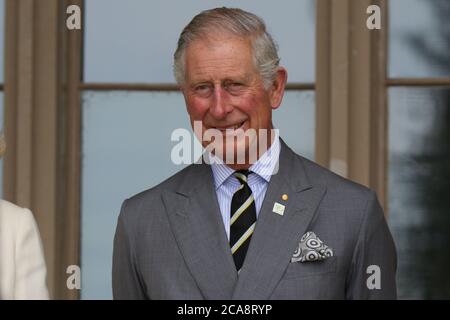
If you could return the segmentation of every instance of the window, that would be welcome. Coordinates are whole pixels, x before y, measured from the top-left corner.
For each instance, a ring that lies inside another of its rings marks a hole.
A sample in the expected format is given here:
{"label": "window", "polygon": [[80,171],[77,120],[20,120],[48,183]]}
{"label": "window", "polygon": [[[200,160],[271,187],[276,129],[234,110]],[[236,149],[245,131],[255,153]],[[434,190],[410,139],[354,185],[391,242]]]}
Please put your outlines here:
{"label": "window", "polygon": [[448,20],[450,13],[450,2],[443,0],[422,1],[418,0],[397,0],[390,2],[389,70],[388,91],[389,125],[389,182],[388,186],[389,202],[389,222],[398,249],[398,280],[399,298],[414,299],[435,299],[450,298],[450,277],[446,269],[450,262],[450,257],[447,252],[450,245],[450,201],[448,194],[450,175],[450,127],[450,27]]}

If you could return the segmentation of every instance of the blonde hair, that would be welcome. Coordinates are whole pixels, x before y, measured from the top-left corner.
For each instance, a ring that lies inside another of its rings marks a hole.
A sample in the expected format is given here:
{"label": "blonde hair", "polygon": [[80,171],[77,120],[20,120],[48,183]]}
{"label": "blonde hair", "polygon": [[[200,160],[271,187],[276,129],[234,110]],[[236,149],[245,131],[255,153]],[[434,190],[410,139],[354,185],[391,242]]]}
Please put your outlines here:
{"label": "blonde hair", "polygon": [[259,17],[249,12],[236,8],[229,8],[223,7],[204,11],[197,15],[192,20],[183,30],[179,38],[177,48],[174,55],[174,63],[173,67],[174,75],[178,84],[183,85],[185,77],[184,58],[184,53],[189,44],[195,40],[204,38],[204,36],[216,31],[232,34],[241,37],[246,37],[251,40],[255,65],[258,69],[264,81],[266,88],[270,86],[276,74],[279,63],[278,48],[270,34],[267,31],[264,21]]}
{"label": "blonde hair", "polygon": [[0,156],[1,158],[4,154],[6,149],[6,143],[5,138],[3,132],[0,132]]}

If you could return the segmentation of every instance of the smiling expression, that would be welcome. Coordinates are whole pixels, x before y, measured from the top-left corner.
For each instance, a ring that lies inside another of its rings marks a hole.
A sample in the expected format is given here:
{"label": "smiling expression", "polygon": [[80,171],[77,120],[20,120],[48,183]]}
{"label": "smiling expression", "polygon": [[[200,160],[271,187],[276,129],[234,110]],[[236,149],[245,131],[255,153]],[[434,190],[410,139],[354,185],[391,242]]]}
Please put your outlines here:
{"label": "smiling expression", "polygon": [[[286,71],[280,67],[273,85],[266,90],[262,77],[255,66],[250,39],[216,34],[203,39],[193,41],[185,50],[185,80],[182,89],[192,126],[195,121],[201,121],[203,133],[209,129],[216,129],[223,134],[224,148],[232,148],[236,153],[239,148],[243,148],[248,152],[250,141],[240,141],[234,138],[235,130],[240,129],[245,132],[249,129],[254,129],[257,134],[260,129],[272,129],[272,111],[280,105],[286,80]],[[211,142],[201,140],[204,148]]]}

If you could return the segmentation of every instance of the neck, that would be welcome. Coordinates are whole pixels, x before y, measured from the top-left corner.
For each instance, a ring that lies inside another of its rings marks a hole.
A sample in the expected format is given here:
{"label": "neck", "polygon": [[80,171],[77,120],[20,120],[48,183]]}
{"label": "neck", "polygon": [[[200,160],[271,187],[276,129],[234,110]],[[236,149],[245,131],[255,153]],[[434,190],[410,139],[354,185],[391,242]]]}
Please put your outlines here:
{"label": "neck", "polygon": [[[260,159],[260,157],[270,149],[273,144],[274,140],[275,140],[276,134],[271,135],[273,131],[273,127],[272,127],[267,131],[267,136],[265,137],[266,141],[268,141],[267,145],[263,145],[262,147],[260,142],[259,137],[255,143],[257,143],[257,148],[255,148],[257,151],[256,159],[254,162],[250,162],[249,150],[250,150],[254,149],[249,146],[246,151],[245,159],[245,163],[241,164],[226,164],[235,171],[240,170],[248,170],[256,161]],[[236,161],[234,162],[237,162],[237,158]]]}

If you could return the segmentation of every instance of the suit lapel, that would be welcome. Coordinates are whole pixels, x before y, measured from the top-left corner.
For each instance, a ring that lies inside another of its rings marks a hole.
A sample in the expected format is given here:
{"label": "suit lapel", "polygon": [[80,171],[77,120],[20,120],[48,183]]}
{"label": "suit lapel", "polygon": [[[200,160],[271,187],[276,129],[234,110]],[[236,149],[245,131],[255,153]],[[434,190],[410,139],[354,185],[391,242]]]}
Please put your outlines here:
{"label": "suit lapel", "polygon": [[163,193],[163,199],[176,240],[188,267],[202,293],[206,299],[230,299],[237,279],[237,273],[235,268],[220,212],[214,187],[212,173],[210,167],[204,164],[192,165],[186,178],[181,182],[177,192],[169,191]]}
{"label": "suit lapel", "polygon": [[[239,275],[232,299],[268,299],[283,275],[286,269],[302,235],[306,232],[312,218],[325,192],[325,187],[318,185],[314,186],[309,183],[302,161],[282,142],[280,158],[279,172],[271,178],[246,257],[243,267]],[[275,201],[285,206],[285,210],[283,216],[272,212]],[[283,194],[287,194],[289,198],[286,202],[281,199]]]}

